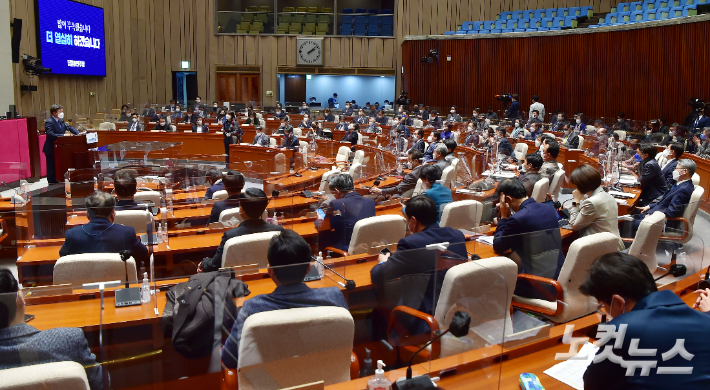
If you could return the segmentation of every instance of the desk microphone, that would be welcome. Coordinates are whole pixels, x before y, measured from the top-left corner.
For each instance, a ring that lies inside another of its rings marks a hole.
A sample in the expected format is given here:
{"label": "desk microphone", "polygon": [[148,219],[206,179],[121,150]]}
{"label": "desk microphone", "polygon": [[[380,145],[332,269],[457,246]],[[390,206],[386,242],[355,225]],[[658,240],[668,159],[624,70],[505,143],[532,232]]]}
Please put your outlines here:
{"label": "desk microphone", "polygon": [[131,256],[131,251],[129,250],[121,250],[119,253],[121,259],[124,263],[125,272],[126,276],[125,288],[129,288],[129,282],[127,266],[127,261]]}
{"label": "desk microphone", "polygon": [[375,180],[373,183],[373,187],[378,187],[380,184],[381,183],[380,180]]}
{"label": "desk microphone", "polygon": [[684,276],[687,272],[687,268],[685,264],[681,264],[675,263],[677,264],[673,264],[669,267],[669,271],[663,275],[655,279],[654,281],[657,281],[662,278],[669,275],[676,277]]}
{"label": "desk microphone", "polygon": [[348,290],[353,290],[356,288],[356,284],[354,280],[347,279],[334,270],[323,262],[312,256],[313,260],[319,263],[332,272],[347,282],[344,284],[341,282],[337,282],[340,286],[345,288]]}
{"label": "desk microphone", "polygon": [[280,192],[277,190],[273,190],[272,193],[272,197],[277,198],[279,196]]}

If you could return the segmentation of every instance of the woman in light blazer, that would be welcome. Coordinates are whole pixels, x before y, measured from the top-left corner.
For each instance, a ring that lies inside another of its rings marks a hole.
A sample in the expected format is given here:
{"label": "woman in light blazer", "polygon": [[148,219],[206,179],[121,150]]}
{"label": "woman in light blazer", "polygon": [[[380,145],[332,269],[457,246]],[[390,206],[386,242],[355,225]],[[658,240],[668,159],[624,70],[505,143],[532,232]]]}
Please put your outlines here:
{"label": "woman in light blazer", "polygon": [[618,206],[616,200],[601,187],[602,178],[597,170],[585,164],[575,168],[570,177],[570,182],[577,187],[573,192],[573,204],[570,210],[570,224],[573,231],[579,231],[580,237],[602,232],[609,232],[619,237],[619,250],[624,250],[624,245],[621,239],[618,227]]}

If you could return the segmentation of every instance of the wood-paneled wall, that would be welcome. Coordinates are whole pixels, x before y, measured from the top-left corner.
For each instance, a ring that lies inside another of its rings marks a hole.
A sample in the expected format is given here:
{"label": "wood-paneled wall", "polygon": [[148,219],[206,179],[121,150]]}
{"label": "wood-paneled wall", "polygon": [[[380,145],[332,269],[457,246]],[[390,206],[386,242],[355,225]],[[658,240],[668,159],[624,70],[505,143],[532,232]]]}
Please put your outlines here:
{"label": "wood-paneled wall", "polygon": [[[683,120],[690,110],[687,104],[687,97],[710,98],[710,84],[704,81],[710,69],[708,58],[706,37],[710,36],[710,21],[706,21],[620,31],[552,36],[536,36],[512,38],[451,39],[409,40],[403,43],[404,83],[413,100],[435,107],[459,106],[459,112],[470,115],[473,107],[487,107],[490,103],[499,110],[502,106],[493,96],[502,93],[519,93],[522,109],[528,109],[533,94],[538,94],[548,113],[557,108],[568,113],[579,111],[591,118],[615,118],[618,112],[625,112],[627,118],[643,120],[665,116],[668,122]],[[439,63],[424,65],[420,60],[431,48],[439,51]],[[448,55],[452,55],[452,61],[445,61]]]}
{"label": "wood-paneled wall", "polygon": [[[169,101],[172,91],[172,71],[180,70],[180,61],[190,61],[191,69],[197,72],[199,93],[206,102],[216,98],[216,65],[257,65],[261,67],[261,83],[262,105],[274,105],[278,94],[276,66],[296,66],[295,48],[296,38],[292,36],[219,36],[214,34],[215,0],[78,0],[105,9],[105,18],[107,74],[106,78],[52,75],[31,79],[22,72],[22,64],[14,64],[15,94],[19,113],[40,116],[53,102],[63,104],[68,115],[88,115],[128,103],[139,106],[147,102],[163,103]],[[395,69],[398,75],[401,68],[401,42],[405,35],[442,34],[469,20],[493,19],[502,10],[525,8],[570,6],[592,4],[601,11],[608,7],[610,0],[442,0],[433,2],[426,0],[398,0],[396,4],[395,27],[396,38],[369,38],[325,37],[325,67],[366,67]],[[10,0],[11,16],[24,20],[21,52],[36,56],[35,0]],[[38,92],[20,94],[20,83],[38,85]],[[265,91],[274,91],[274,97],[267,96]],[[397,78],[397,89],[401,89],[401,79]]]}

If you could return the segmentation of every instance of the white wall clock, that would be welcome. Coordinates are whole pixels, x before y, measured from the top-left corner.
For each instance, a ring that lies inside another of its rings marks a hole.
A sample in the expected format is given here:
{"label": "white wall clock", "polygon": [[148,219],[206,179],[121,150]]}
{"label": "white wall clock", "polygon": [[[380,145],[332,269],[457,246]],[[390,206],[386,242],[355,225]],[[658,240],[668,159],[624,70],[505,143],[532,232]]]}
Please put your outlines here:
{"label": "white wall clock", "polygon": [[323,38],[297,38],[297,65],[323,65]]}

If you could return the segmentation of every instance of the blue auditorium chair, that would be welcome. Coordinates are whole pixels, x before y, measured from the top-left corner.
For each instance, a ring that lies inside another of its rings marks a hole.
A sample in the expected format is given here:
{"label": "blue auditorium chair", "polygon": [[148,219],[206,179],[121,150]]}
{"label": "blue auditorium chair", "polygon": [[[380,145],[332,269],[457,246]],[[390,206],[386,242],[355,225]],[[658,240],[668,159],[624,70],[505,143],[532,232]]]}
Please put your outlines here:
{"label": "blue auditorium chair", "polygon": [[[467,33],[467,31],[465,30],[457,30],[456,33],[456,35],[466,35]],[[368,26],[368,35],[370,35],[370,30]]]}
{"label": "blue auditorium chair", "polygon": [[511,12],[509,11],[504,11],[500,13],[498,20],[506,20],[511,18]]}
{"label": "blue auditorium chair", "polygon": [[561,18],[568,16],[569,16],[569,10],[570,9],[562,7],[564,8],[558,8],[556,12],[556,17]]}
{"label": "blue auditorium chair", "polygon": [[668,8],[670,8],[668,0],[657,0],[655,5],[655,9]]}
{"label": "blue auditorium chair", "polygon": [[358,16],[355,16],[354,19],[354,24],[361,24],[366,25],[367,23],[367,18],[369,17],[362,15]]}
{"label": "blue auditorium chair", "polygon": [[340,31],[340,35],[352,35],[352,25],[350,24],[341,24]]}
{"label": "blue auditorium chair", "polygon": [[552,27],[564,27],[565,21],[565,19],[563,18],[557,18],[557,17],[552,19]]}
{"label": "blue auditorium chair", "polygon": [[491,32],[491,30],[487,29],[481,29],[480,31],[479,29],[479,34],[490,34]]}
{"label": "blue auditorium chair", "polygon": [[390,25],[382,25],[380,30],[381,36],[394,36],[393,31],[393,25],[389,24]]}
{"label": "blue auditorium chair", "polygon": [[630,12],[637,11],[641,11],[643,8],[643,2],[639,1],[635,2],[632,2],[630,5]]}
{"label": "blue auditorium chair", "polygon": [[593,15],[593,7],[591,6],[583,6],[585,7],[581,7],[581,16],[585,16],[590,17]]}
{"label": "blue auditorium chair", "polygon": [[520,10],[516,11],[513,11],[511,15],[511,19],[517,20],[522,18],[522,16],[523,12]]}
{"label": "blue auditorium chair", "polygon": [[643,3],[643,7],[642,10],[644,11],[649,10],[653,10],[657,7],[656,6],[655,0],[649,0],[651,1],[646,1]]}
{"label": "blue auditorium chair", "polygon": [[650,10],[646,10],[644,11],[642,20],[645,21],[651,21],[656,20],[656,14],[658,11],[659,10],[652,9]]}
{"label": "blue auditorium chair", "polygon": [[479,21],[474,21],[472,25],[472,30],[480,30],[482,27],[483,22]]}
{"label": "blue auditorium chair", "polygon": [[367,26],[364,24],[355,24],[353,27],[353,35],[360,36],[366,36],[367,34]]}
{"label": "blue auditorium chair", "polygon": [[665,7],[667,8],[660,8],[656,9],[655,20],[659,20],[668,19],[670,15],[670,8]]}
{"label": "blue auditorium chair", "polygon": [[549,28],[553,27],[553,18],[542,18],[541,21],[541,27]]}
{"label": "blue auditorium chair", "polygon": [[480,30],[469,30],[468,32],[467,30],[467,35],[476,34],[478,34]]}
{"label": "blue auditorium chair", "polygon": [[631,12],[627,12],[619,12],[618,15],[617,20],[617,24],[625,24],[630,22],[631,20]]}
{"label": "blue auditorium chair", "polygon": [[669,18],[678,18],[683,16],[683,11],[684,13],[683,7],[679,6],[677,7],[673,7],[670,9]]}
{"label": "blue auditorium chair", "polygon": [[392,10],[390,9],[382,9],[381,12],[383,14],[393,14]]}
{"label": "blue auditorium chair", "polygon": [[484,21],[484,25],[482,28],[482,29],[487,30],[492,30],[494,27],[495,21]]}
{"label": "blue auditorium chair", "polygon": [[523,11],[523,18],[526,19],[530,19],[534,18],[535,11],[533,10],[527,10]]}
{"label": "blue auditorium chair", "polygon": [[643,12],[645,11],[633,11],[631,14],[630,19],[630,23],[635,23],[642,22],[643,20]]}
{"label": "blue auditorium chair", "polygon": [[543,26],[541,24],[541,19],[536,18],[532,18],[530,19],[529,20],[528,27],[531,28],[537,29]]}
{"label": "blue auditorium chair", "polygon": [[614,13],[630,11],[630,3],[618,3],[616,7],[612,7],[612,13]]}
{"label": "blue auditorium chair", "polygon": [[546,10],[545,11],[545,18],[549,18],[552,19],[556,17],[557,8],[551,8]]}
{"label": "blue auditorium chair", "polygon": [[373,15],[369,15],[367,21],[368,25],[374,25],[372,24],[379,26],[380,19],[379,16]]}
{"label": "blue auditorium chair", "polygon": [[389,15],[385,16],[381,16],[381,23],[383,27],[386,26],[392,26],[393,24],[393,17]]}
{"label": "blue auditorium chair", "polygon": [[489,32],[492,33],[500,33],[503,31],[500,29],[493,29]]}
{"label": "blue auditorium chair", "polygon": [[468,21],[469,22],[463,22],[462,26],[462,30],[466,30],[467,31],[472,29],[472,22]]}
{"label": "blue auditorium chair", "polygon": [[377,9],[369,9],[368,12],[370,14],[379,14],[379,10]]}
{"label": "blue auditorium chair", "polygon": [[505,28],[506,29],[512,30],[517,28],[517,22],[519,21],[512,19],[508,20],[507,20]]}
{"label": "blue auditorium chair", "polygon": [[530,20],[528,19],[520,19],[519,21],[518,19],[517,28],[520,29],[525,29],[530,28]]}
{"label": "blue auditorium chair", "polygon": [[342,25],[343,24],[352,24],[353,22],[353,16],[349,15],[344,15],[340,17]]}
{"label": "blue auditorium chair", "polygon": [[367,10],[364,8],[357,8],[355,11],[355,13],[359,14],[363,14],[367,13]]}
{"label": "blue auditorium chair", "polygon": [[[379,25],[376,24],[372,24],[367,26],[367,36],[380,36]],[[465,30],[460,33],[465,34]],[[459,34],[459,32],[456,33]]]}
{"label": "blue auditorium chair", "polygon": [[502,28],[501,33],[511,33],[514,31],[511,29],[503,29]]}
{"label": "blue auditorium chair", "polygon": [[507,20],[498,20],[495,22],[495,26],[494,29],[499,30],[505,29],[506,28]]}
{"label": "blue auditorium chair", "polygon": [[536,30],[541,32],[544,31],[549,31],[550,29],[546,27],[541,27]]}
{"label": "blue auditorium chair", "polygon": [[578,26],[577,16],[568,16],[564,18],[564,27],[575,28]]}
{"label": "blue auditorium chair", "polygon": [[353,13],[353,9],[351,8],[344,8],[342,11],[343,14],[351,14]]}
{"label": "blue auditorium chair", "polygon": [[534,14],[534,18],[539,19],[545,18],[545,10],[543,9],[537,9],[539,10],[535,10]]}
{"label": "blue auditorium chair", "polygon": [[453,35],[457,32],[451,31],[445,31],[444,35]]}
{"label": "blue auditorium chair", "polygon": [[695,16],[698,14],[697,11],[697,5],[685,5],[687,6],[683,6],[683,11],[682,16]]}
{"label": "blue auditorium chair", "polygon": [[581,14],[581,7],[571,7],[568,9],[568,13],[567,16],[571,16],[576,17],[587,16]]}

